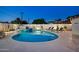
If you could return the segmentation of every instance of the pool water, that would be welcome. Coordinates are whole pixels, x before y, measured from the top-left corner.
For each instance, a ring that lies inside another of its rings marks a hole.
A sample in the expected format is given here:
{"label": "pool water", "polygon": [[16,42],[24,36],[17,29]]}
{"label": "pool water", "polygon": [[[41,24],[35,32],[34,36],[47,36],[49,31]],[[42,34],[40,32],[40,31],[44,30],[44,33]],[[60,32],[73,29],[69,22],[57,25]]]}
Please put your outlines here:
{"label": "pool water", "polygon": [[26,42],[44,42],[54,40],[58,38],[58,35],[55,34],[50,32],[38,30],[34,30],[30,32],[31,31],[26,30],[22,30],[19,34],[14,35],[12,38],[17,41]]}

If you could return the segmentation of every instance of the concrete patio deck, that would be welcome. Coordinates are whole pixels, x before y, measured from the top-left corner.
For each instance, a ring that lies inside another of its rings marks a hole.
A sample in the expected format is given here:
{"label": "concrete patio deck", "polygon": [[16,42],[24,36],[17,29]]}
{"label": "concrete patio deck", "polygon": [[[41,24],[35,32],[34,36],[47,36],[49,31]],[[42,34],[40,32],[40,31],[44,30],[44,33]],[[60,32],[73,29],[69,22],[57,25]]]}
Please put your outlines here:
{"label": "concrete patio deck", "polygon": [[13,35],[12,33],[12,35],[5,38],[1,40],[0,41],[0,51],[3,52],[1,51],[5,52],[3,51],[8,52],[75,52],[75,50],[71,48],[69,48],[70,42],[72,39],[72,32],[71,31],[68,31],[64,32],[57,32],[57,33],[59,36],[59,38],[51,41],[45,42],[24,42],[16,41],[11,38]]}

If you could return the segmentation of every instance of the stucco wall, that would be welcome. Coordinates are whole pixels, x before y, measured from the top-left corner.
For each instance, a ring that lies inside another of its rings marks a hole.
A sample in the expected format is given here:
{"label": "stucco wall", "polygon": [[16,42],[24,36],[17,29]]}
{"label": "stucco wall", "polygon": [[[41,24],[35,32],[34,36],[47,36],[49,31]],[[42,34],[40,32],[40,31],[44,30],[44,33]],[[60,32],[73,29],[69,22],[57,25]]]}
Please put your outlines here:
{"label": "stucco wall", "polygon": [[50,27],[54,27],[55,30],[57,26],[62,27],[67,26],[68,29],[72,29],[72,25],[70,24],[26,24],[22,25],[14,24],[6,24],[0,23],[0,31],[8,31],[12,29],[17,29],[18,27],[22,29],[25,29],[27,26],[32,28],[36,27],[34,28],[41,28],[42,25],[43,29],[48,29]]}
{"label": "stucco wall", "polygon": [[4,24],[0,23],[0,31],[9,31],[8,24]]}
{"label": "stucco wall", "polygon": [[17,29],[19,25],[17,24],[12,24],[0,23],[0,31],[4,31],[7,32],[13,29]]}
{"label": "stucco wall", "polygon": [[72,24],[28,24],[23,26],[26,27],[27,26],[33,28],[33,27],[37,28],[41,28],[42,25],[43,29],[48,29],[50,27],[54,27],[54,29],[56,29],[58,25],[59,28],[66,26],[68,29],[72,29]]}
{"label": "stucco wall", "polygon": [[72,30],[73,34],[79,35],[79,18],[74,18],[76,19],[72,19]]}

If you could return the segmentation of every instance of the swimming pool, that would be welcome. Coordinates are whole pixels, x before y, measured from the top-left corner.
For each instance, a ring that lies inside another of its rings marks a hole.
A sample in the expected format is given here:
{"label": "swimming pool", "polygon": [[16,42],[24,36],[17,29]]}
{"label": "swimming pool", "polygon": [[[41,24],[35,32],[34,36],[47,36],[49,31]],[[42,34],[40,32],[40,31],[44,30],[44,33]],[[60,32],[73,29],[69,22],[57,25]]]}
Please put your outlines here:
{"label": "swimming pool", "polygon": [[45,31],[37,30],[32,30],[34,31],[30,30],[31,31],[26,30],[22,30],[21,32],[20,30],[20,33],[13,36],[12,39],[17,40],[15,41],[28,42],[44,42],[54,40],[58,38],[58,35],[57,34]]}

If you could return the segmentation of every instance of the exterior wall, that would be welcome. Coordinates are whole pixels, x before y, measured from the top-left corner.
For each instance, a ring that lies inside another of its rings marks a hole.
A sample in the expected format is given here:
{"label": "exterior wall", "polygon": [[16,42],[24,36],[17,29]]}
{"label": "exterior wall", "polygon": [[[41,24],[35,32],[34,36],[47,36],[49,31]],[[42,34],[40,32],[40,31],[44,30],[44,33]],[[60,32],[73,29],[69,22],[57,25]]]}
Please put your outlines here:
{"label": "exterior wall", "polygon": [[75,18],[73,18],[72,21],[72,39],[70,44],[72,44],[72,46],[71,46],[74,50],[79,51],[79,17]]}
{"label": "exterior wall", "polygon": [[13,28],[14,30],[15,28],[15,30],[19,28],[19,24],[11,24]]}
{"label": "exterior wall", "polygon": [[34,28],[41,28],[42,25],[43,27],[43,29],[48,29],[50,27],[54,27],[54,29],[56,29],[58,25],[59,28],[66,26],[68,29],[72,29],[72,24],[28,24],[23,26],[26,27],[27,26],[32,28],[36,27]]}
{"label": "exterior wall", "polygon": [[8,32],[9,31],[13,29],[17,29],[19,25],[17,24],[12,24],[0,23],[0,31]]}
{"label": "exterior wall", "polygon": [[0,23],[0,31],[10,31],[11,29],[15,29],[15,30],[19,28],[21,29],[25,29],[26,27],[35,28],[41,28],[42,25],[43,29],[48,29],[50,27],[54,27],[55,30],[57,26],[62,27],[66,26],[68,29],[72,29],[72,25],[70,24],[25,24],[27,25],[23,24],[25,25],[13,24],[6,24]]}
{"label": "exterior wall", "polygon": [[0,31],[9,31],[8,26],[8,24],[4,24],[0,23]]}
{"label": "exterior wall", "polygon": [[76,19],[72,19],[72,33],[76,35],[79,35],[79,18],[74,18]]}

